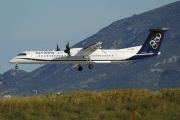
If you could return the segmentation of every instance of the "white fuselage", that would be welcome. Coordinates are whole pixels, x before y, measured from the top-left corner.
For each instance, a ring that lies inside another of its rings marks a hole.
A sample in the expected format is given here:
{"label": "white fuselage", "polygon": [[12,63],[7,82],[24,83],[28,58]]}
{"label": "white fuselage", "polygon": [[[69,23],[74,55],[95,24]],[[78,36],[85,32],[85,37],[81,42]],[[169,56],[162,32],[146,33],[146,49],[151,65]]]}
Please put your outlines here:
{"label": "white fuselage", "polygon": [[135,55],[140,50],[141,46],[137,46],[135,47],[126,48],[122,49],[112,50],[107,49],[107,50],[104,49],[88,50],[81,48],[72,48],[70,51],[70,56],[66,53],[63,52],[65,51],[26,51],[22,52],[8,62],[15,64],[81,64],[92,63],[90,64],[99,63],[118,63],[125,62],[125,60]]}
{"label": "white fuselage", "polygon": [[149,57],[155,56],[160,54],[159,50],[163,39],[164,33],[169,29],[165,28],[160,28],[162,29],[149,29],[150,33],[145,41],[142,46],[138,46],[121,49],[112,50],[108,49],[100,49],[101,47],[102,42],[97,42],[83,48],[70,48],[69,46],[69,42],[67,42],[65,51],[59,51],[58,45],[57,44],[57,49],[53,51],[25,51],[20,53],[15,57],[9,61],[9,63],[16,64],[15,68],[18,69],[18,64],[78,64],[78,70],[81,71],[83,70],[81,64],[89,64],[88,68],[91,69],[93,68],[93,64],[101,63],[105,63],[109,64],[114,63],[120,63],[133,60],[137,60]]}

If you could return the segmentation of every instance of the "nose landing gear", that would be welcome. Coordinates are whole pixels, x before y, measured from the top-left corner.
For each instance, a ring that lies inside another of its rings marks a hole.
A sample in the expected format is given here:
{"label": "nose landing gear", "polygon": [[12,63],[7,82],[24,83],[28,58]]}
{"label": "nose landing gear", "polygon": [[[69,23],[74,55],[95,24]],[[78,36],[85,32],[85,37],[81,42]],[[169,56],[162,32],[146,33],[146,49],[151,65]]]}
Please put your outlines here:
{"label": "nose landing gear", "polygon": [[15,69],[18,69],[19,68],[17,63],[15,66]]}

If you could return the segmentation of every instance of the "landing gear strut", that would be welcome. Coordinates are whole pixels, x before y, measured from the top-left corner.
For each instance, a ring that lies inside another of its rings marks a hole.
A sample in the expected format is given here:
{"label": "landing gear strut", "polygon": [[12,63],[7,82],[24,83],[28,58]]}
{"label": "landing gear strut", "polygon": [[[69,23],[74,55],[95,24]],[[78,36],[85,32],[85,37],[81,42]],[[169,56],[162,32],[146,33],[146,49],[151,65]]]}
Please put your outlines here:
{"label": "landing gear strut", "polygon": [[83,70],[82,66],[79,64],[78,66],[78,70],[81,71]]}
{"label": "landing gear strut", "polygon": [[87,61],[89,64],[88,68],[91,69],[93,68],[93,64],[91,64],[91,60],[90,56],[85,56],[87,57],[84,57]]}
{"label": "landing gear strut", "polygon": [[15,65],[15,69],[18,69],[19,68],[17,64]]}

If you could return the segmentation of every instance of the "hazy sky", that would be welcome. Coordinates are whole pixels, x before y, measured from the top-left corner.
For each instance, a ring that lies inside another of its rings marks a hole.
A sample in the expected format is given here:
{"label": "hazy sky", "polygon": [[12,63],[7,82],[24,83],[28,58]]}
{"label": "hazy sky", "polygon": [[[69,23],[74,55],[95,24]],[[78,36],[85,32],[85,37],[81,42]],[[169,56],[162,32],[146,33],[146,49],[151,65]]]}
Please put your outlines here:
{"label": "hazy sky", "polygon": [[[15,56],[20,52],[24,51],[43,50],[53,50],[58,43],[61,50],[64,50],[68,40],[70,42],[70,46],[91,36],[96,33],[101,29],[109,25],[113,22],[124,18],[132,16],[134,14],[139,14],[162,6],[179,0],[138,0],[134,1],[126,0],[1,0],[0,3],[0,66],[0,73],[2,74],[8,70],[16,66],[8,63],[9,59]],[[20,69],[24,70],[29,72],[41,66],[39,65],[19,65]]]}

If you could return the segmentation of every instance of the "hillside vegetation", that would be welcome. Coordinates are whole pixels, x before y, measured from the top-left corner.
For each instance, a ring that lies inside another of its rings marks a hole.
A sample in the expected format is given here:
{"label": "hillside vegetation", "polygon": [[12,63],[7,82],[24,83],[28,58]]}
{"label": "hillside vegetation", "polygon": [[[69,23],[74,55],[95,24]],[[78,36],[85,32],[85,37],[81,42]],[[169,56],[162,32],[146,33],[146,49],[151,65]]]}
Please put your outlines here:
{"label": "hillside vegetation", "polygon": [[0,120],[6,120],[10,119],[17,120],[21,119],[26,120],[47,120],[51,119],[56,120],[62,119],[60,120],[134,120],[179,120],[180,116],[180,89],[164,89],[159,92],[154,93],[147,90],[130,90],[127,89],[123,90],[116,90],[100,92],[90,92],[86,91],[80,92],[74,92],[70,94],[49,95],[41,96],[28,97],[7,99],[0,99]]}

